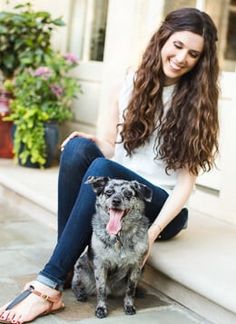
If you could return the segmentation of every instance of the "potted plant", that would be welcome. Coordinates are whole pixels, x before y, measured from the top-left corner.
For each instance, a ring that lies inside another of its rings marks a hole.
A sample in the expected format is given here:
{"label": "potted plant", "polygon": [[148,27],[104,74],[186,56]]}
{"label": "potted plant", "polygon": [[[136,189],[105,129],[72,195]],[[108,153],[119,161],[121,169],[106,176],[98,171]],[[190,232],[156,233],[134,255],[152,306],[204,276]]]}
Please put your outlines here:
{"label": "potted plant", "polygon": [[52,19],[50,13],[43,11],[33,11],[31,3],[27,2],[27,3],[15,6],[13,11],[8,12],[6,11],[0,12],[0,96],[0,157],[12,158],[12,143],[10,131],[11,129],[11,121],[3,122],[3,117],[9,113],[9,98],[11,95],[4,86],[6,80],[13,79],[17,71],[22,70],[27,67],[31,67],[35,68],[45,63],[45,56],[52,54],[52,50],[50,42],[53,29],[57,26],[63,26],[64,24],[61,18]]}
{"label": "potted plant", "polygon": [[[67,54],[63,56],[58,53],[53,52],[45,58],[45,64],[35,69],[29,68],[18,74],[12,84],[8,85],[14,93],[14,98],[11,102],[10,106],[11,110],[10,115],[4,119],[13,122],[15,126],[14,135],[14,153],[20,164],[23,165],[43,168],[50,166],[55,154],[56,143],[58,138],[58,124],[70,119],[72,115],[71,108],[72,99],[80,92],[80,86],[77,79],[69,74],[70,70],[77,66],[78,62],[76,58],[73,54]],[[51,138],[52,143],[48,140]],[[48,132],[50,135],[48,139]]]}
{"label": "potted plant", "polygon": [[50,55],[52,51],[51,42],[51,37],[53,29],[57,26],[63,26],[65,25],[62,19],[60,18],[53,19],[49,13],[44,11],[34,11],[30,2],[18,5],[14,7],[14,11],[10,12],[0,12],[0,69],[6,79],[12,79],[16,71],[20,69],[22,70],[26,67],[37,67],[43,64],[45,60],[45,56]]}

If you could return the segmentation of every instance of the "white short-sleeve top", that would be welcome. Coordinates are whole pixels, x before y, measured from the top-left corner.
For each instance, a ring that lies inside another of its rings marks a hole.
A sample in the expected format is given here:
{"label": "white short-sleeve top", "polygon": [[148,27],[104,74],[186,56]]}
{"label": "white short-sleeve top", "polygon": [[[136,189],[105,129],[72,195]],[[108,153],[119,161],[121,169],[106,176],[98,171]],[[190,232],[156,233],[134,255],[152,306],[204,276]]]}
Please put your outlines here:
{"label": "white short-sleeve top", "polygon": [[[142,146],[136,149],[130,158],[124,148],[123,143],[120,143],[120,136],[119,132],[118,134],[115,147],[115,152],[112,160],[117,162],[135,172],[147,180],[156,185],[162,188],[168,192],[171,192],[175,185],[177,180],[177,175],[178,171],[170,171],[166,175],[165,169],[165,165],[161,159],[155,159],[156,154],[154,149],[155,145],[155,141],[157,134],[155,131],[151,136],[149,141],[148,141]],[[122,123],[123,121],[123,113],[127,106],[132,94],[133,87],[134,73],[129,73],[126,78],[119,97],[119,122]],[[175,85],[163,87],[163,95],[164,113],[168,108]]]}

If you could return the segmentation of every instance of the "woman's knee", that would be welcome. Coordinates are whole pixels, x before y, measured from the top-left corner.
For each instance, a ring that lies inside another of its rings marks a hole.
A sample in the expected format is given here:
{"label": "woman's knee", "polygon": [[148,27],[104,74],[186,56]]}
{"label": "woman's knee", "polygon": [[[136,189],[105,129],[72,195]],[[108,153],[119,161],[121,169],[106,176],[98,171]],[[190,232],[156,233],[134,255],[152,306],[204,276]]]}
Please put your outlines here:
{"label": "woman's knee", "polygon": [[113,162],[110,160],[103,157],[98,157],[100,158],[96,158],[91,164],[88,170],[88,175],[95,176],[108,176],[112,177],[114,173],[113,166]]}
{"label": "woman's knee", "polygon": [[99,151],[96,145],[92,140],[85,138],[80,137],[76,137],[72,139],[65,145],[65,146],[63,151],[61,155],[61,164],[71,167],[76,166],[82,161],[89,160],[89,157],[94,154],[95,151]]}

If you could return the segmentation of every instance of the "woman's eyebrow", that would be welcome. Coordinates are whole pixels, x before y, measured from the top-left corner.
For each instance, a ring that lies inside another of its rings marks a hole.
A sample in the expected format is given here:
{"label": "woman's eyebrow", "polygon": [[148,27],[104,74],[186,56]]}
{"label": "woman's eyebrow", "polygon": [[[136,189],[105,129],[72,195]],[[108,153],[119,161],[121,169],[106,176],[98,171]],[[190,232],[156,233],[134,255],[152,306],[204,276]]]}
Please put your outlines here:
{"label": "woman's eyebrow", "polygon": [[[202,53],[200,51],[193,49],[189,49],[189,51],[193,52],[200,55]],[[178,40],[174,40],[174,44],[175,42],[178,43],[180,45],[185,47],[185,45],[182,41]]]}

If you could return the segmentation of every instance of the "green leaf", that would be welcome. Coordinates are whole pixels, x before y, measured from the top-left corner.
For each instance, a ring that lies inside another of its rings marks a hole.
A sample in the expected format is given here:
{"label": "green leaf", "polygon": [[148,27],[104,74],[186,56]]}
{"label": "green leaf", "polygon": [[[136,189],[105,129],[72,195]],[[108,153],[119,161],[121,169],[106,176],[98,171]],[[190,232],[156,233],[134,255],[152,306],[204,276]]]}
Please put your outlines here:
{"label": "green leaf", "polygon": [[15,6],[14,5],[14,9],[16,9],[25,8],[25,4],[19,4]]}
{"label": "green leaf", "polygon": [[66,25],[64,21],[63,22],[62,18],[58,18],[54,20],[53,19],[52,23],[57,26],[65,26]]}
{"label": "green leaf", "polygon": [[8,30],[6,26],[0,24],[0,34],[5,34],[9,31]]}

